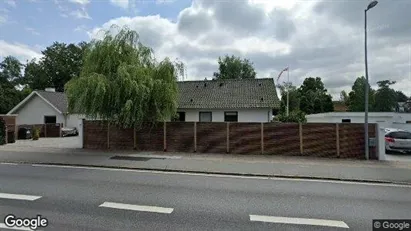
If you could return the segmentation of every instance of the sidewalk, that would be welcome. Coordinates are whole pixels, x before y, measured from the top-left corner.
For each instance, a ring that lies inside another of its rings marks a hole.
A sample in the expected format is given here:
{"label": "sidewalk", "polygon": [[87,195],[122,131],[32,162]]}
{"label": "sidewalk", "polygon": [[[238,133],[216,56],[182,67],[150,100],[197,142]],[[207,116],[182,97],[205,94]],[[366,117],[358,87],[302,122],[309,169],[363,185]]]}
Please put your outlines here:
{"label": "sidewalk", "polygon": [[4,149],[0,151],[0,162],[15,163],[38,164],[50,164],[69,165],[134,169],[199,173],[206,173],[274,177],[285,177],[319,179],[347,180],[358,181],[400,183],[411,184],[411,164],[399,162],[371,161],[327,159],[296,157],[285,157],[253,155],[196,154],[194,153],[135,152],[115,152],[87,151],[80,149],[62,150],[54,149],[44,150],[41,152],[20,151]]}

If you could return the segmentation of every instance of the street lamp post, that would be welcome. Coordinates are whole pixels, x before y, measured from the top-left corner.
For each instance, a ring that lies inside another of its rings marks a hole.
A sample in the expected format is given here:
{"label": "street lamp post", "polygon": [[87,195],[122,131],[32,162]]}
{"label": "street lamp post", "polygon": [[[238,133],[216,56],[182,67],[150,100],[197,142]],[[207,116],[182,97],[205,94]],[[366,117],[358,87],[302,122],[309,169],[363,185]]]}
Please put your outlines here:
{"label": "street lamp post", "polygon": [[365,152],[365,157],[368,161],[369,157],[369,142],[368,121],[368,116],[369,96],[369,83],[368,72],[367,51],[367,11],[376,6],[379,3],[376,1],[372,1],[365,10],[364,12],[365,18],[364,24],[365,42],[365,48],[364,46],[365,52],[365,76],[366,80],[365,89],[365,121],[364,126]]}

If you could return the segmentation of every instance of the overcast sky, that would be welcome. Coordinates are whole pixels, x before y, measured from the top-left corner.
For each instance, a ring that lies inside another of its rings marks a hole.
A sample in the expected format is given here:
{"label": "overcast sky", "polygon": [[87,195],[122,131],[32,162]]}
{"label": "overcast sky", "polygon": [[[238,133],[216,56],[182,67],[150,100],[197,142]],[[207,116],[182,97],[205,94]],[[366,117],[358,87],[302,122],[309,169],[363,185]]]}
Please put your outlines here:
{"label": "overcast sky", "polygon": [[[254,63],[258,78],[269,77],[276,77],[283,68],[290,66],[290,80],[296,85],[300,85],[305,77],[321,77],[336,101],[341,90],[349,90],[356,77],[364,75],[364,10],[370,1],[362,0],[252,0],[67,0],[0,0],[0,57],[13,55],[24,61],[33,57],[41,56],[40,51],[54,41],[73,42],[87,41],[99,35],[98,30],[109,28],[110,24],[126,25],[139,32],[142,42],[154,49],[158,58],[170,57],[182,60],[187,66],[187,80],[210,78],[217,69],[217,58],[228,53],[250,59]],[[374,87],[378,80],[388,79],[397,81],[393,88],[404,91],[407,95],[411,95],[411,0],[380,0],[378,5],[368,12],[369,44],[368,48],[370,82]]]}

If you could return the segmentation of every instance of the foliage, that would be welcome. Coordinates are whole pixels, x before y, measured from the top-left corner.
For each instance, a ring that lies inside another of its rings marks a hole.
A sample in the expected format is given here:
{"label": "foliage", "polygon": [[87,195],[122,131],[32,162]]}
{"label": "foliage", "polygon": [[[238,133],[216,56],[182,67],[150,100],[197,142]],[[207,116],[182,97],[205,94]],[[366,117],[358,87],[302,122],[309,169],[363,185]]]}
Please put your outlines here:
{"label": "foliage", "polygon": [[42,51],[43,57],[39,60],[34,59],[27,63],[24,73],[24,83],[29,85],[30,89],[40,89],[42,90],[48,87],[53,87],[60,92],[64,91],[64,87],[67,82],[74,77],[79,76],[83,63],[83,57],[88,47],[87,43],[83,42],[77,45],[75,44],[69,44],[54,42],[53,44]]}
{"label": "foliage", "polygon": [[1,117],[0,120],[0,145],[4,145],[6,142],[6,126],[5,122]]}
{"label": "foliage", "polygon": [[327,112],[331,112],[335,109],[332,101],[332,96],[327,93],[327,89],[325,88],[323,83],[320,77],[312,78],[314,77],[307,77],[304,81],[298,90],[300,97],[300,110],[307,114],[311,114]]}
{"label": "foliage", "polygon": [[22,77],[21,71],[22,65],[16,58],[11,56],[8,56],[4,58],[4,59],[0,64],[0,71],[1,69],[0,76],[0,83],[1,85],[5,85],[9,87],[17,85],[20,81],[21,81]]}
{"label": "foliage", "polygon": [[284,83],[284,85],[279,85],[280,93],[281,93],[280,112],[286,114],[287,100],[287,90],[289,91],[288,95],[289,101],[289,111],[298,110],[299,110],[300,106],[300,97],[297,88],[290,83]]}
{"label": "foliage", "polygon": [[379,88],[376,92],[375,95],[375,99],[374,110],[380,112],[390,112],[394,111],[397,105],[397,95],[394,89],[390,88],[390,84],[391,85],[395,84],[395,81],[385,80],[381,81],[377,82]]}
{"label": "foliage", "polygon": [[349,103],[349,97],[345,90],[342,90],[340,94],[340,102],[342,102],[345,104],[343,105],[348,105]]}
{"label": "foliage", "polygon": [[292,110],[294,111],[290,111],[288,116],[284,113],[280,113],[280,114],[276,116],[276,120],[281,122],[296,123],[306,123],[306,120],[305,113],[299,110]]}
{"label": "foliage", "polygon": [[402,91],[396,91],[396,102],[407,102],[409,99]]}
{"label": "foliage", "polygon": [[28,95],[26,90],[22,91],[16,89],[15,86],[19,84],[22,79],[21,70],[22,64],[15,58],[8,55],[0,64],[0,114],[6,114],[16,105],[23,99]]}
{"label": "foliage", "polygon": [[139,125],[143,122],[154,122],[167,120],[176,114],[178,93],[176,80],[178,75],[183,74],[184,70],[180,69],[181,63],[173,63],[167,58],[160,62],[155,61],[152,49],[141,44],[137,32],[122,27],[117,34],[113,35],[110,31],[106,31],[104,39],[92,41],[85,56],[84,63],[80,76],[69,81],[66,86],[66,92],[69,103],[69,111],[86,115],[90,117],[103,119],[127,127]]}
{"label": "foliage", "polygon": [[33,131],[32,140],[38,140],[40,137],[40,129],[38,128],[34,128]]}
{"label": "foliage", "polygon": [[217,79],[243,79],[254,78],[256,77],[256,73],[254,67],[253,68],[253,63],[246,59],[241,60],[239,57],[225,55],[223,58],[221,57],[218,58],[219,70],[218,72],[214,72],[213,76]]}
{"label": "foliage", "polygon": [[[358,77],[353,84],[351,92],[349,94],[348,107],[350,112],[361,112],[365,111],[365,90],[366,82],[365,77],[361,76],[363,77]],[[375,103],[375,97],[374,99],[375,94],[375,90],[372,89],[368,83],[369,91],[369,111],[374,111],[373,107]]]}

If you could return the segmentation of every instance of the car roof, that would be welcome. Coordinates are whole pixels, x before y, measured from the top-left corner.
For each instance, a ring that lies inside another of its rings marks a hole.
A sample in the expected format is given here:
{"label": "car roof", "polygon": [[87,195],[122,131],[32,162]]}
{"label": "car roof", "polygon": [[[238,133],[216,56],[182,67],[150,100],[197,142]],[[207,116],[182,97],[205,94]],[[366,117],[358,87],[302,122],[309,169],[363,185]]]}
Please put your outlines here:
{"label": "car roof", "polygon": [[402,130],[404,129],[390,128],[386,128],[384,129],[386,134],[393,132],[408,132],[410,131]]}

